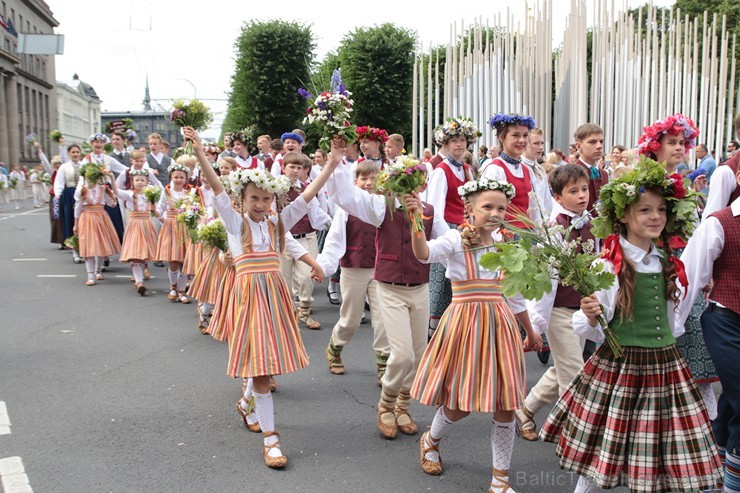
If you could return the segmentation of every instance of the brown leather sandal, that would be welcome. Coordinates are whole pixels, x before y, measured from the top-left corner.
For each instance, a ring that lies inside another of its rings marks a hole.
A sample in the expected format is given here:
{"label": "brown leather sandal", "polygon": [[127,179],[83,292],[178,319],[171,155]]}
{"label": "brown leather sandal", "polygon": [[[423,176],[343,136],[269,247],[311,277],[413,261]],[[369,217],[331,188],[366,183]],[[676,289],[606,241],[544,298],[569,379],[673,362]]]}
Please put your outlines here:
{"label": "brown leather sandal", "polygon": [[249,424],[247,419],[254,409],[254,402],[253,397],[247,402],[247,408],[245,411],[241,404],[242,399],[236,403],[237,412],[242,418],[244,424],[247,429],[252,432],[257,433],[262,432],[259,422],[253,424]]}
{"label": "brown leather sandal", "polygon": [[493,468],[493,478],[497,481],[495,485],[492,481],[489,487],[489,493],[517,493],[511,486],[508,480],[504,480],[503,478],[508,477],[508,471],[504,471]]}
{"label": "brown leather sandal", "polygon": [[515,424],[516,435],[528,441],[538,441],[538,435],[533,413],[530,412],[525,406],[520,409],[515,411],[516,425]]}
{"label": "brown leather sandal", "polygon": [[[427,441],[427,436],[431,436],[429,430],[422,435],[420,442],[420,464],[422,469],[426,474],[435,475],[441,475],[443,468],[441,458],[441,454],[439,462],[436,462],[431,460],[425,459],[425,455],[429,452],[437,452],[439,455],[438,445],[431,445],[427,447],[424,445]],[[432,443],[430,439],[428,443]]]}
{"label": "brown leather sandal", "polygon": [[[264,459],[267,466],[276,469],[283,469],[287,464],[287,457],[283,455],[277,457],[273,457],[269,455],[270,450],[280,447],[280,434],[276,431],[263,433],[263,442],[262,446]],[[279,440],[270,445],[264,445],[264,439],[272,436],[276,436]]]}

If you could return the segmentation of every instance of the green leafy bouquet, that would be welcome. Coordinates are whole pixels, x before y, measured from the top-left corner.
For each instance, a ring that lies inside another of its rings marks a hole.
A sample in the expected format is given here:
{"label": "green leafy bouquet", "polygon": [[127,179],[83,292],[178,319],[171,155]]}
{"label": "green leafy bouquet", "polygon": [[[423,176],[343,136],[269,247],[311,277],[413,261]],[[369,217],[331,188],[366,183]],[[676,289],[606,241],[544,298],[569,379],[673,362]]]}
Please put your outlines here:
{"label": "green leafy bouquet", "polygon": [[105,176],[103,172],[105,170],[104,166],[95,162],[88,162],[80,168],[80,172],[81,176],[85,178],[88,183],[95,184],[102,183]]}
{"label": "green leafy bouquet", "polygon": [[[180,129],[187,126],[191,127],[197,131],[202,131],[206,129],[213,119],[213,116],[209,108],[200,100],[194,99],[187,103],[179,99],[173,102],[173,106],[167,118],[171,122]],[[185,153],[189,155],[194,155],[194,149],[193,142],[188,140],[184,146]]]}
{"label": "green leafy bouquet", "polygon": [[65,246],[74,250],[77,251],[79,250],[79,240],[77,235],[75,234],[64,241]]}
{"label": "green leafy bouquet", "polygon": [[43,171],[45,172],[40,173],[39,176],[39,181],[44,184],[49,185],[51,184],[51,175],[47,172]]}
{"label": "green leafy bouquet", "polygon": [[[498,244],[495,251],[481,255],[480,265],[489,270],[501,270],[504,274],[501,284],[504,296],[512,296],[520,293],[526,299],[537,300],[552,290],[552,279],[559,278],[563,285],[570,286],[582,296],[588,296],[600,290],[609,288],[615,281],[615,275],[604,269],[604,264],[596,261],[600,258],[594,250],[594,244],[591,239],[582,244],[580,237],[572,241],[567,240],[573,227],[566,229],[559,225],[551,226],[534,224],[528,216],[520,214],[514,219],[533,226],[534,229],[517,228],[507,224],[506,228],[513,234],[519,236],[519,240]],[[616,357],[621,357],[624,353],[616,334],[608,325],[604,317],[600,316],[597,321],[603,327],[607,343]]]}
{"label": "green leafy bouquet", "polygon": [[418,191],[419,187],[426,182],[426,167],[417,159],[408,155],[402,155],[397,158],[395,162],[385,167],[378,175],[375,186],[376,192],[386,197],[389,213],[392,217],[396,198],[402,205],[402,210],[408,214],[415,233],[420,237],[424,231],[423,217],[420,211],[408,212],[403,202],[403,196]]}
{"label": "green leafy bouquet", "polygon": [[14,177],[13,177],[9,179],[9,188],[14,190],[17,188],[18,182],[18,178]]}
{"label": "green leafy bouquet", "polygon": [[63,136],[61,132],[57,129],[51,131],[49,135],[50,138],[53,142],[58,143],[62,140]]}
{"label": "green leafy bouquet", "polygon": [[215,218],[211,217],[205,222],[198,225],[197,230],[197,234],[199,241],[208,246],[218,249],[223,252],[226,252],[228,248],[227,233],[224,223],[220,218]]}
{"label": "green leafy bouquet", "polygon": [[[143,195],[150,204],[157,204],[161,197],[162,192],[162,188],[158,186],[154,185],[146,185],[142,190]],[[154,215],[154,211],[150,214]]]}

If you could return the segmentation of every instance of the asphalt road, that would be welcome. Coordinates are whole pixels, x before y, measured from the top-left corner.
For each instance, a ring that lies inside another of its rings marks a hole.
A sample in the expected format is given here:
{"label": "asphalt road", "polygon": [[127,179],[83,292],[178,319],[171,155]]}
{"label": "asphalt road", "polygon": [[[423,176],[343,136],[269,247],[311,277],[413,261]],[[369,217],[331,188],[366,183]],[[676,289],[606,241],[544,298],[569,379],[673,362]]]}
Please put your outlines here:
{"label": "asphalt road", "polygon": [[[128,267],[114,261],[105,281],[94,287],[85,286],[84,265],[74,265],[70,254],[49,243],[48,209],[31,210],[29,200],[20,215],[7,206],[0,218],[0,399],[8,410],[4,419],[0,403],[0,473],[8,491],[31,491],[8,488],[20,458],[31,489],[36,492],[357,492],[361,491],[446,492],[487,492],[491,472],[490,415],[473,415],[453,427],[440,448],[446,471],[441,477],[426,476],[419,467],[419,435],[387,441],[380,437],[375,426],[375,407],[380,393],[375,381],[370,324],[362,327],[343,353],[347,375],[329,375],[323,354],[339,310],[328,303],[324,286],[316,286],[314,313],[323,326],[321,331],[301,330],[312,363],[306,370],[278,378],[279,390],[274,394],[277,424],[290,465],[283,471],[269,470],[262,461],[259,436],[246,431],[233,407],[240,394],[240,381],[226,377],[226,346],[197,332],[194,306],[169,303],[163,269],[152,267],[151,293],[142,299],[134,290]],[[572,492],[577,479],[559,469],[553,445],[516,440],[511,471],[512,484],[519,492]],[[546,368],[531,354],[527,354],[528,384],[533,385]],[[435,409],[414,404],[411,409],[421,428],[428,428]],[[546,416],[544,411],[536,417],[540,425]]]}

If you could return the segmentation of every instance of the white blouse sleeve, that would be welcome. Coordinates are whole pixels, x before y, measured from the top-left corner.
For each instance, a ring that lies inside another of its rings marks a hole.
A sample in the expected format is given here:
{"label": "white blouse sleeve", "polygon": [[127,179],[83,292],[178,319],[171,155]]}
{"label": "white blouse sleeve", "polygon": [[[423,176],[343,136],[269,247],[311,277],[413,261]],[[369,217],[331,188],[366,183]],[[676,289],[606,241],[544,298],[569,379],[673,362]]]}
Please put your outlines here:
{"label": "white blouse sleeve", "polygon": [[[305,201],[302,194],[299,194],[296,198],[284,207],[280,214],[284,227],[286,231],[290,230],[301,218],[307,214],[310,208],[310,204]],[[271,219],[274,223],[277,222],[277,216],[272,216]]]}
{"label": "white blouse sleeve", "polygon": [[317,256],[317,261],[327,275],[336,272],[341,259],[346,254],[346,226],[348,219],[347,213],[342,209],[338,209],[327,234],[322,252]]}
{"label": "white blouse sleeve", "polygon": [[453,229],[447,228],[446,233],[426,242],[429,250],[429,257],[425,260],[418,260],[422,263],[428,264],[439,263],[447,267],[449,263],[450,254],[462,252],[462,248],[461,237],[459,231]]}
{"label": "white blouse sleeve", "polygon": [[327,182],[326,187],[331,197],[336,203],[340,207],[348,213],[369,224],[378,227],[383,223],[387,208],[385,198],[379,195],[372,195],[356,187],[352,181],[352,174],[351,170],[345,167],[338,167]]}
{"label": "white blouse sleeve", "polygon": [[308,253],[301,243],[294,239],[291,233],[287,231],[284,236],[285,246],[285,252],[291,257],[296,260],[299,260],[300,258]]}
{"label": "white blouse sleeve", "polygon": [[438,167],[432,171],[427,188],[427,202],[433,206],[435,210],[435,214],[439,214],[443,218],[445,208],[448,185],[445,173],[442,168]]}
{"label": "white blouse sleeve", "polygon": [[233,209],[229,195],[222,189],[222,192],[214,197],[213,206],[215,208],[224,224],[227,232],[233,235],[241,235],[243,218]]}
{"label": "white blouse sleeve", "polygon": [[[596,342],[603,342],[605,339],[603,329],[598,323],[596,327],[591,326],[586,316],[582,310],[578,310],[572,317],[573,330],[577,334],[585,337]],[[616,299],[619,288],[619,283],[617,278],[614,283],[609,289],[599,291],[595,294],[605,310],[604,317],[608,324],[614,316],[616,304]],[[611,262],[600,259],[598,261],[604,263],[604,270],[609,272],[614,273],[614,268]]]}

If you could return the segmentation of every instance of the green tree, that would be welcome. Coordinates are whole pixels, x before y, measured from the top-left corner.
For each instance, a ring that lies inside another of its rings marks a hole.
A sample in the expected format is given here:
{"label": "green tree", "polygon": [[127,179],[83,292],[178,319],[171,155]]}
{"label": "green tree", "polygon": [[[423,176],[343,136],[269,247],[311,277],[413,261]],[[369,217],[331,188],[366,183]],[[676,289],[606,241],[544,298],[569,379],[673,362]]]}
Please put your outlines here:
{"label": "green tree", "polygon": [[296,91],[310,76],[309,70],[313,63],[315,43],[310,27],[293,22],[274,20],[265,22],[252,21],[244,25],[235,43],[236,56],[235,71],[232,76],[228,107],[222,130],[232,131],[252,126],[256,135],[266,133],[274,136],[295,128],[300,124],[305,113],[305,104]]}
{"label": "green tree", "polygon": [[415,41],[415,34],[408,30],[387,23],[379,26],[368,28],[359,28],[349,34],[342,40],[338,54],[338,59],[342,69],[343,82],[353,94],[354,103],[353,124],[374,126],[386,129],[391,133],[401,133],[409,142],[411,135],[413,71]]}

